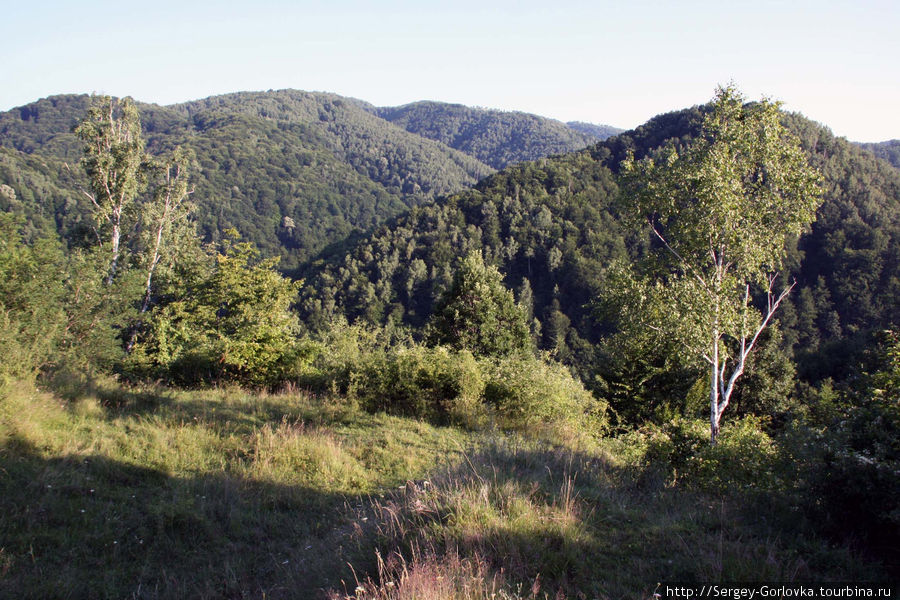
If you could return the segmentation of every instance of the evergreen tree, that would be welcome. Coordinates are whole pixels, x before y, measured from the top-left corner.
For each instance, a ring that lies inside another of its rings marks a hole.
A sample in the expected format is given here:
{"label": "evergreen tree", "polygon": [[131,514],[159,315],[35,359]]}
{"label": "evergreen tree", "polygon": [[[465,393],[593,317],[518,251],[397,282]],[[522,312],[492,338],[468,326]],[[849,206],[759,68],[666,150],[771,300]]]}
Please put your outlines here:
{"label": "evergreen tree", "polygon": [[512,292],[503,286],[502,277],[496,267],[485,265],[481,252],[476,251],[467,255],[456,272],[450,286],[438,301],[433,315],[428,325],[427,338],[430,343],[437,345],[446,345],[458,350],[466,349],[476,355],[489,356],[502,356],[532,352],[533,346],[526,309],[515,302]]}

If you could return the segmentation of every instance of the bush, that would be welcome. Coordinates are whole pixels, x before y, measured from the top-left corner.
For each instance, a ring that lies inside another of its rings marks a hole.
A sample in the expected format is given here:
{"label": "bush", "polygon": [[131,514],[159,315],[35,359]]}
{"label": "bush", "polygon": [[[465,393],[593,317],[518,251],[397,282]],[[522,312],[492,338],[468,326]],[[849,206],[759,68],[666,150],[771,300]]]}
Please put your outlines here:
{"label": "bush", "polygon": [[715,445],[710,445],[709,424],[707,420],[678,417],[662,425],[651,424],[623,436],[622,441],[632,467],[638,469],[642,477],[653,479],[660,478],[668,482],[679,482],[686,486],[713,493],[721,493],[777,490],[781,484],[779,455],[774,441],[763,431],[761,420],[755,417],[732,420],[724,425]]}
{"label": "bush", "polygon": [[608,426],[607,405],[593,397],[571,373],[562,365],[527,356],[516,356],[503,359],[493,363],[484,362],[488,375],[484,394],[485,400],[496,412],[499,424],[503,429],[524,430],[545,425],[558,425],[568,429],[598,434],[604,432]]}
{"label": "bush", "polygon": [[747,492],[751,491],[770,492],[782,488],[779,475],[778,452],[774,442],[763,430],[763,422],[758,418],[750,416],[726,423],[715,445],[706,444],[702,445],[699,452],[689,458],[686,465],[686,471],[691,483],[703,490],[724,493],[731,491]]}
{"label": "bush", "polygon": [[426,419],[437,424],[454,424],[473,428],[484,423],[487,415],[481,400],[484,389],[484,381],[478,364],[470,352],[464,350],[456,352],[443,348],[428,348],[414,346],[374,355],[362,365],[356,396],[367,411],[379,411]]}
{"label": "bush", "polygon": [[312,362],[308,371],[296,380],[298,385],[319,391],[344,395],[358,402],[362,409],[426,419],[435,424],[480,428],[493,422],[503,429],[538,432],[546,427],[594,435],[604,432],[607,426],[606,404],[594,398],[564,366],[526,355],[513,356],[502,359],[476,358],[470,351],[441,347],[428,347],[412,342],[400,331],[352,325],[339,321],[323,334],[319,343],[321,352]]}
{"label": "bush", "polygon": [[819,457],[807,467],[808,471],[804,487],[805,509],[826,531],[838,537],[853,537],[879,553],[898,561],[896,541],[900,536],[900,425],[900,399],[896,396],[876,395],[862,405],[850,409],[844,417],[822,433],[818,440]]}
{"label": "bush", "polygon": [[260,260],[258,251],[246,243],[238,243],[233,239],[225,244],[225,253],[217,256],[210,273],[194,273],[172,300],[156,309],[150,316],[147,330],[140,336],[127,368],[134,372],[150,374],[181,384],[193,384],[229,381],[256,387],[277,386],[287,374],[297,369],[297,361],[306,355],[305,349],[297,347],[298,319],[290,309],[300,284],[288,281],[275,270],[277,259]]}
{"label": "bush", "polygon": [[60,282],[63,276],[63,261],[58,242],[39,239],[34,245],[28,246],[22,233],[23,223],[11,214],[0,214],[0,353],[0,385],[7,379],[29,379],[51,360],[57,350],[65,325],[65,315],[63,309],[63,288]]}

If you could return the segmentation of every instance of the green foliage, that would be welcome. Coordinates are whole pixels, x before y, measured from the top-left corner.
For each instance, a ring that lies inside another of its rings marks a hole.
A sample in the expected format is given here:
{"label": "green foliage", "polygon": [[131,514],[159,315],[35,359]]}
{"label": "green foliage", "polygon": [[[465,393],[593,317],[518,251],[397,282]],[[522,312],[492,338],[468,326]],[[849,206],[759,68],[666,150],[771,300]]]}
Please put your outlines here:
{"label": "green foliage", "polygon": [[576,130],[594,137],[598,140],[605,140],[623,132],[625,130],[608,125],[600,125],[591,123],[576,121],[570,121],[565,124],[570,128]]}
{"label": "green foliage", "polygon": [[194,273],[172,299],[150,315],[148,330],[137,343],[132,361],[137,368],[150,369],[167,378],[183,383],[234,381],[255,386],[273,385],[283,380],[294,361],[303,360],[295,341],[299,326],[296,317],[289,309],[300,285],[284,278],[274,270],[278,258],[260,260],[258,251],[248,242],[235,242],[233,238],[225,244],[224,254],[218,254],[209,272]]}
{"label": "green foliage", "polygon": [[875,143],[867,143],[857,144],[861,147],[872,152],[876,156],[886,161],[895,167],[900,168],[900,140],[890,140],[885,142]]}
{"label": "green foliage", "polygon": [[814,381],[830,377],[840,380],[849,376],[859,348],[870,344],[869,336],[900,321],[900,305],[892,299],[900,295],[900,212],[897,208],[900,201],[900,171],[827,130],[806,121],[798,115],[788,115],[787,123],[798,135],[813,164],[824,176],[824,200],[809,234],[801,237],[787,262],[799,283],[808,290],[808,295],[795,294],[781,319],[787,342],[795,345],[800,376]]}
{"label": "green foliage", "polygon": [[774,441],[763,429],[763,422],[752,416],[731,421],[715,445],[703,444],[686,462],[685,473],[690,484],[707,491],[721,493],[767,494],[781,490],[785,487],[779,479],[783,474],[778,459],[778,449]]}
{"label": "green foliage", "polygon": [[761,335],[754,352],[748,359],[746,373],[742,376],[741,385],[736,389],[731,401],[731,407],[737,417],[753,415],[759,417],[776,416],[784,413],[792,403],[792,394],[797,381],[796,370],[793,360],[784,348],[783,335],[780,329],[776,325],[766,329]]}
{"label": "green foliage", "polygon": [[811,168],[795,137],[783,127],[778,105],[765,100],[747,105],[733,87],[718,90],[710,111],[705,117],[700,134],[681,153],[672,145],[666,147],[658,159],[646,158],[640,164],[628,159],[624,165],[625,201],[634,204],[634,212],[640,221],[647,221],[668,243],[675,256],[674,265],[688,274],[708,280],[717,262],[729,265],[728,274],[739,280],[765,285],[765,274],[781,267],[785,253],[784,245],[788,238],[799,235],[811,222],[820,203],[819,175]]}
{"label": "green foliage", "polygon": [[419,345],[396,331],[361,325],[349,325],[339,319],[317,337],[316,354],[307,371],[296,379],[299,385],[320,391],[345,395],[366,410],[422,418],[436,424],[452,424],[474,429],[495,425],[505,430],[521,431],[537,437],[555,440],[581,436],[594,437],[601,435],[607,428],[606,404],[594,398],[566,368],[543,357],[521,354],[498,359],[474,356],[470,351]]}
{"label": "green foliage", "polygon": [[802,452],[798,452],[801,468],[800,489],[805,510],[831,534],[841,538],[850,537],[858,539],[872,551],[886,556],[896,564],[898,554],[895,541],[900,534],[900,400],[900,343],[896,332],[888,331],[884,335],[877,350],[880,366],[873,374],[861,376],[858,389],[846,389],[829,403],[831,410],[821,416],[828,417],[824,427],[813,418],[798,419],[797,429],[806,435],[798,436]]}
{"label": "green foliage", "polygon": [[59,340],[63,336],[66,320],[63,308],[63,286],[61,280],[64,262],[58,242],[47,239],[40,239],[28,246],[23,238],[21,220],[10,214],[0,213],[0,353],[0,385],[10,379],[30,379],[41,368],[56,359]]}
{"label": "green foliage", "polygon": [[[150,153],[163,156],[178,145],[195,153],[199,164],[193,183],[199,230],[209,240],[220,240],[227,228],[236,227],[267,256],[282,255],[282,269],[295,270],[315,253],[357,231],[364,231],[408,208],[472,184],[493,169],[473,158],[436,142],[405,131],[374,115],[370,106],[331,94],[316,94],[288,90],[275,92],[231,94],[169,107],[138,104]],[[24,208],[29,219],[51,214],[65,238],[73,238],[89,202],[77,189],[91,186],[73,179],[62,164],[80,159],[80,145],[72,130],[90,107],[89,96],[55,96],[0,115],[0,146],[38,157],[23,175],[4,176],[0,159],[0,184],[7,184],[26,200]],[[33,171],[51,171],[48,178],[70,196],[63,201],[45,193],[35,185],[24,191],[22,178],[32,178]],[[54,201],[53,211],[46,203]]]}
{"label": "green foliage", "polygon": [[87,115],[75,130],[75,134],[83,143],[84,156],[81,163],[89,179],[90,192],[84,191],[91,203],[98,246],[107,248],[110,258],[107,280],[108,285],[113,282],[117,273],[122,236],[139,217],[134,200],[145,180],[141,168],[144,157],[144,147],[138,110],[130,97],[116,102],[106,95],[97,99],[90,108]]}
{"label": "green foliage", "polygon": [[554,350],[556,356],[578,366],[580,373],[589,373],[592,356],[588,343],[596,342],[601,333],[585,305],[597,294],[607,264],[626,253],[625,231],[609,208],[616,189],[612,172],[603,164],[582,153],[547,161],[522,164],[482,181],[476,188],[416,209],[352,244],[345,254],[330,254],[312,265],[300,303],[302,318],[320,328],[336,314],[377,323],[397,322],[421,328],[434,311],[436,301],[452,282],[456,259],[481,250],[485,262],[497,266],[506,287],[522,289],[523,279],[529,283],[533,319],[528,326],[536,333],[543,348]]}
{"label": "green foliage", "polygon": [[563,365],[529,356],[511,356],[484,365],[489,374],[485,385],[484,400],[495,409],[499,423],[503,429],[525,431],[539,431],[544,427],[557,428],[557,435],[586,433],[592,436],[599,436],[606,432],[609,426],[606,402],[595,399]]}
{"label": "green foliage", "polygon": [[463,259],[449,287],[438,301],[428,327],[426,338],[431,344],[448,346],[457,350],[467,350],[478,356],[501,356],[530,352],[533,347],[527,315],[523,307],[515,302],[512,292],[503,286],[502,277],[496,267],[485,265],[480,252],[473,252]]}
{"label": "green foliage", "polygon": [[353,395],[366,410],[420,418],[436,424],[454,424],[474,429],[487,423],[487,415],[482,403],[484,384],[481,368],[468,351],[453,352],[445,348],[426,348],[419,345],[370,355],[366,361],[356,366]]}
{"label": "green foliage", "polygon": [[785,479],[790,471],[785,468],[777,443],[764,429],[764,421],[753,416],[733,419],[723,428],[717,444],[709,445],[708,421],[677,416],[667,423],[649,424],[626,434],[622,438],[630,464],[638,469],[643,479],[648,482],[659,481],[722,496],[741,495],[748,498],[753,495],[759,498],[767,494],[785,493],[788,486]]}
{"label": "green foliage", "polygon": [[[779,293],[773,289],[775,273],[783,266],[786,243],[810,224],[821,201],[818,172],[811,168],[796,139],[783,127],[778,106],[765,100],[748,105],[732,87],[719,89],[699,133],[682,152],[670,143],[657,158],[647,157],[636,163],[632,155],[623,162],[623,198],[637,222],[647,222],[660,246],[662,269],[646,284],[635,278],[631,294],[637,307],[628,303],[623,321],[629,330],[663,339],[675,338],[689,353],[710,364],[711,410],[710,420],[711,440],[715,442],[722,413],[729,403],[735,382],[748,367],[747,357],[790,287]],[[755,284],[767,294],[767,309],[763,315],[750,305],[750,290]]]}

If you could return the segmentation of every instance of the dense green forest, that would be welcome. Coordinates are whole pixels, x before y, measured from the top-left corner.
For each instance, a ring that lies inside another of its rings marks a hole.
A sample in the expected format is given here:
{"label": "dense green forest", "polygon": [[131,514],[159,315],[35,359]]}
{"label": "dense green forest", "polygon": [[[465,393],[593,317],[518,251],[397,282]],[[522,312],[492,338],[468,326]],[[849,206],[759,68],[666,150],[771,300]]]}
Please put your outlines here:
{"label": "dense green forest", "polygon": [[[197,160],[194,200],[199,204],[196,219],[204,237],[216,241],[227,228],[236,227],[268,256],[281,255],[283,270],[295,270],[317,252],[355,232],[365,231],[408,208],[469,186],[501,165],[583,147],[597,137],[577,132],[551,120],[525,114],[469,109],[465,144],[456,143],[459,114],[455,105],[431,103],[435,125],[427,134],[399,118],[401,109],[379,109],[360,101],[330,94],[287,91],[231,94],[167,107],[139,105],[149,150],[158,153],[179,145],[192,150]],[[31,222],[51,217],[67,239],[84,217],[76,189],[84,184],[74,166],[80,158],[80,147],[71,130],[87,109],[88,96],[54,96],[0,115],[0,147],[12,151],[4,154],[5,164],[17,163],[4,171],[1,183],[16,193],[17,208]],[[68,191],[66,200],[47,186]],[[395,115],[396,125],[381,116]],[[503,159],[490,153],[504,151]]]}
{"label": "dense green forest", "polygon": [[[387,110],[336,95],[290,91],[232,94],[166,107],[84,96],[53,96],[0,117],[0,597],[384,598],[653,598],[658,581],[892,582],[900,570],[896,541],[900,531],[900,168],[767,100],[749,104],[730,86],[707,104],[658,116],[642,126],[604,139],[600,130],[528,116],[427,102]],[[704,309],[711,287],[688,258],[708,257],[714,284],[739,300]],[[741,360],[731,404],[715,404],[727,370],[706,355]],[[714,323],[713,342],[692,347],[695,323]]]}
{"label": "dense green forest", "polygon": [[861,143],[860,146],[870,151],[878,157],[887,161],[896,167],[900,168],[900,140],[890,140],[885,142],[875,143]]}
{"label": "dense green forest", "polygon": [[377,114],[411,132],[442,143],[472,156],[496,169],[502,169],[512,164],[581,149],[593,142],[607,138],[622,130],[600,125],[571,123],[567,124],[525,113],[470,108],[466,106],[433,102],[419,102],[398,107],[378,109]]}
{"label": "dense green forest", "polygon": [[[313,320],[337,312],[382,323],[390,320],[418,326],[425,321],[440,290],[449,282],[455,257],[481,247],[489,260],[500,267],[507,285],[526,295],[541,348],[555,352],[561,360],[579,367],[597,359],[594,346],[609,329],[592,302],[603,295],[605,268],[617,259],[646,253],[646,240],[623,227],[616,204],[616,171],[628,151],[644,157],[671,139],[685,144],[696,131],[703,112],[697,108],[657,117],[644,126],[577,153],[522,164],[486,178],[473,188],[398,217],[352,247],[350,252],[315,264],[303,293],[305,314]],[[814,380],[847,374],[834,372],[849,349],[865,343],[852,341],[897,322],[900,273],[900,171],[804,118],[789,114],[785,118],[825,180],[825,199],[811,228],[791,248],[784,277],[799,281],[780,318],[785,350],[801,359],[803,368]]]}

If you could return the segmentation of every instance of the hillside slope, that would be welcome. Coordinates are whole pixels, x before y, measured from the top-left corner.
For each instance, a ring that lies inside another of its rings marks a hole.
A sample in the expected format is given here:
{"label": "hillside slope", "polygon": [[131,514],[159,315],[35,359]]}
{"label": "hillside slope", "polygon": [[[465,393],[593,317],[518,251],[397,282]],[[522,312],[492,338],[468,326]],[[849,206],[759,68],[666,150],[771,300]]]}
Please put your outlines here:
{"label": "hillside slope", "polygon": [[[426,320],[441,289],[447,284],[457,257],[477,248],[505,274],[507,286],[518,289],[532,309],[541,346],[577,363],[587,359],[593,351],[588,343],[598,341],[607,329],[593,316],[591,303],[603,292],[605,267],[616,258],[642,254],[646,238],[624,229],[617,218],[615,172],[629,150],[640,156],[667,142],[684,143],[697,131],[702,111],[696,108],[658,116],[643,126],[576,153],[513,166],[482,181],[476,187],[407,213],[355,244],[348,257],[321,257],[310,274],[304,305],[306,316],[315,321],[337,311],[379,322],[394,320],[418,326]],[[900,321],[900,172],[824,128],[797,115],[786,115],[786,120],[825,177],[825,200],[811,229],[789,253],[790,275],[800,283],[781,316],[787,345],[813,354],[823,347],[839,348],[841,342]]]}
{"label": "hillside slope", "polygon": [[865,143],[857,144],[861,147],[872,152],[877,157],[887,161],[895,167],[900,168],[900,140],[890,140],[885,142],[875,143]]}
{"label": "hillside slope", "polygon": [[473,108],[457,104],[423,101],[402,106],[377,109],[377,115],[407,130],[464,152],[497,169],[501,169],[511,164],[579,150],[594,142],[604,139],[616,131],[586,124],[569,124],[527,113]]}
{"label": "hillside slope", "polygon": [[[470,185],[493,170],[465,154],[393,126],[362,107],[362,103],[332,95],[288,91],[284,92],[233,94],[170,107],[139,104],[149,152],[157,153],[181,144],[195,151],[200,167],[196,172],[194,199],[198,205],[197,221],[206,239],[215,239],[227,227],[235,227],[270,255],[282,254],[285,269],[294,269],[315,252],[357,230],[365,230],[407,208]],[[31,199],[21,208],[28,216],[46,214],[52,208],[65,236],[71,233],[64,225],[80,218],[67,212],[77,206],[80,146],[71,129],[86,112],[90,98],[83,96],[54,96],[0,115],[0,146],[21,153],[19,175],[0,181],[14,190],[17,198]],[[43,176],[68,192],[70,203],[53,200],[28,187],[28,156],[37,157],[49,166]],[[64,168],[63,161],[68,162],[72,175]]]}

